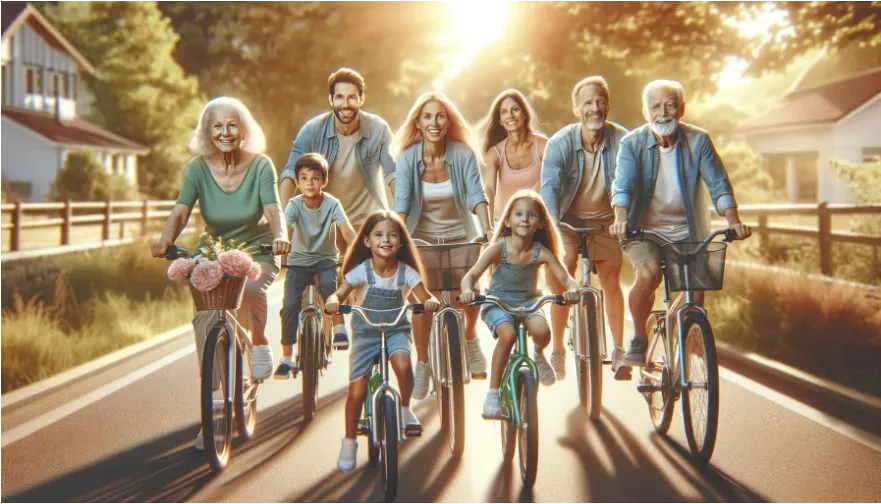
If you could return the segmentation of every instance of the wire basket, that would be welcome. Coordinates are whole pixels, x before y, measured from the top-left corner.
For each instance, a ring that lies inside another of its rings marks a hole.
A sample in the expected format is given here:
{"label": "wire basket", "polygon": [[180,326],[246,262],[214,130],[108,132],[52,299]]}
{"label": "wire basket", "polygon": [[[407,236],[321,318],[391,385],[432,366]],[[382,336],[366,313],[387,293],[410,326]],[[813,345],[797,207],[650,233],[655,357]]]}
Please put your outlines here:
{"label": "wire basket", "polygon": [[241,305],[247,279],[244,277],[232,277],[224,276],[219,285],[214,289],[210,291],[201,291],[197,289],[191,284],[189,284],[195,306],[197,311],[216,310],[237,310]]}
{"label": "wire basket", "polygon": [[[723,285],[724,269],[727,244],[720,242],[710,242],[702,251],[703,243],[699,242],[683,242],[665,245],[661,247],[664,263],[664,272],[670,291],[679,292],[688,290],[697,291],[721,290]],[[686,264],[688,268],[688,275],[686,278]],[[686,280],[690,283],[687,287]]]}
{"label": "wire basket", "polygon": [[417,245],[426,273],[426,285],[429,290],[436,291],[448,291],[459,290],[462,279],[475,263],[479,257],[482,245],[478,243],[467,243],[432,245]]}

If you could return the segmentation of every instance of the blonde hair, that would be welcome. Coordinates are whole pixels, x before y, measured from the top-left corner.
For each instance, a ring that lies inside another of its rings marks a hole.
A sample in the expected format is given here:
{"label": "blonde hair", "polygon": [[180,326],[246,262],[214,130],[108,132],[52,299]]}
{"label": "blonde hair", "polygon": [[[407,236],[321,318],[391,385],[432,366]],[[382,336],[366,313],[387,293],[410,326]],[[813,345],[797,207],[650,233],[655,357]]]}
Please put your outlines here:
{"label": "blonde hair", "polygon": [[561,260],[562,243],[558,229],[551,219],[549,212],[540,195],[534,191],[530,190],[520,190],[512,195],[505,207],[502,217],[499,221],[492,239],[493,243],[498,241],[500,237],[510,236],[513,232],[506,222],[510,217],[514,204],[521,199],[527,199],[533,202],[537,207],[539,216],[542,220],[544,225],[541,229],[537,230],[533,236],[533,240],[541,243],[559,260]]}
{"label": "blonde hair", "polygon": [[473,131],[457,108],[447,96],[438,91],[425,92],[418,98],[409,112],[405,122],[396,132],[390,146],[390,152],[392,156],[396,160],[403,151],[422,140],[422,135],[417,125],[422,109],[428,102],[433,100],[439,102],[446,110],[450,123],[446,136],[448,139],[465,143],[475,154],[479,153]]}
{"label": "blonde hair", "polygon": [[262,129],[253,117],[249,110],[240,100],[230,97],[217,97],[206,103],[199,117],[198,123],[189,142],[189,148],[192,153],[199,156],[209,155],[215,153],[217,149],[212,142],[209,130],[213,112],[219,108],[231,108],[238,114],[241,125],[244,131],[244,138],[240,148],[244,151],[254,153],[263,153],[266,148],[266,138]]}

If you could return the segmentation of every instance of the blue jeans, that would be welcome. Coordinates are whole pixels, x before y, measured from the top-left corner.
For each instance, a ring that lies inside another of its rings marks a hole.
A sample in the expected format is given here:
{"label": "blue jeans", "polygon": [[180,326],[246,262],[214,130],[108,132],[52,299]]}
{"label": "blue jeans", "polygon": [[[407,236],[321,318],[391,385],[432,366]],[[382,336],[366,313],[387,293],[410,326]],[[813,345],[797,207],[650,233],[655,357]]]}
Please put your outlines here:
{"label": "blue jeans", "polygon": [[337,277],[338,263],[332,259],[324,259],[315,265],[310,267],[288,266],[287,270],[283,303],[280,313],[282,324],[282,333],[281,344],[286,345],[296,344],[300,313],[302,308],[303,295],[307,286],[311,283],[314,275],[318,273],[318,291],[324,300],[337,290]]}

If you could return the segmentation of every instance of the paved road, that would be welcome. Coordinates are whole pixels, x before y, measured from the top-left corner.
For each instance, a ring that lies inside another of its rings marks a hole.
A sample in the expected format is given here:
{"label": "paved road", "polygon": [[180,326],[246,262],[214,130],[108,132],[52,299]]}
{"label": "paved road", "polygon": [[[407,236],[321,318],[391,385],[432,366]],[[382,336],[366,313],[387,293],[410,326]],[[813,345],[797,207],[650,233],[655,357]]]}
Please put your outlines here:
{"label": "paved road", "polygon": [[[440,432],[433,399],[414,405],[424,425],[425,437],[408,441],[402,451],[400,501],[872,501],[881,500],[881,438],[851,427],[723,368],[720,433],[711,467],[702,471],[689,464],[678,410],[669,438],[654,435],[642,398],[634,391],[634,385],[605,380],[603,419],[593,424],[578,407],[570,353],[570,379],[540,390],[540,450],[538,480],[533,491],[523,492],[517,470],[502,463],[498,424],[481,420],[479,413],[487,382],[474,382],[466,388],[467,442],[465,456],[454,461]],[[366,449],[361,439],[357,470],[341,474],[335,467],[342,431],[348,354],[340,354],[321,384],[320,410],[310,425],[302,422],[298,381],[270,382],[261,389],[258,432],[250,442],[235,447],[231,464],[221,475],[214,476],[191,446],[199,422],[196,360],[189,335],[175,340],[23,406],[3,410],[2,501],[381,501],[377,472],[366,467]],[[493,345],[484,327],[480,336],[488,356]],[[278,320],[272,317],[269,332],[278,335]],[[274,311],[279,307],[280,285],[276,285]]]}

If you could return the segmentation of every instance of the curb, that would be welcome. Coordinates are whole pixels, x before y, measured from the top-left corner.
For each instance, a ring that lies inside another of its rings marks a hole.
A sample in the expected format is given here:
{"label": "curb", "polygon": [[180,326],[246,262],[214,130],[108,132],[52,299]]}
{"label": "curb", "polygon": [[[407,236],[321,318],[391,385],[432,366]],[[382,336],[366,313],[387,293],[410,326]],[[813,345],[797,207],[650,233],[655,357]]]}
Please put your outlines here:
{"label": "curb", "polygon": [[717,341],[716,345],[721,364],[728,368],[730,363],[786,382],[805,391],[818,395],[839,405],[852,409],[881,420],[881,398],[876,397],[827,380],[752,352],[743,352],[728,344]]}
{"label": "curb", "polygon": [[4,409],[29,400],[37,396],[54,390],[74,380],[84,378],[101,371],[108,367],[168,342],[192,331],[192,324],[186,324],[164,332],[157,336],[131,346],[126,347],[94,360],[85,363],[54,376],[31,384],[11,392],[4,394],[0,398],[0,408]]}

